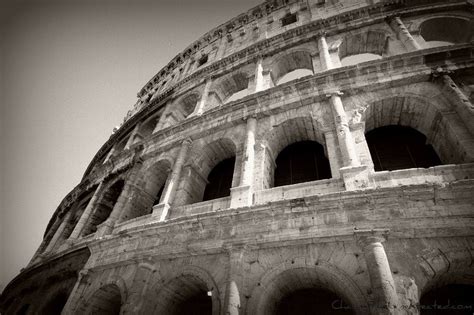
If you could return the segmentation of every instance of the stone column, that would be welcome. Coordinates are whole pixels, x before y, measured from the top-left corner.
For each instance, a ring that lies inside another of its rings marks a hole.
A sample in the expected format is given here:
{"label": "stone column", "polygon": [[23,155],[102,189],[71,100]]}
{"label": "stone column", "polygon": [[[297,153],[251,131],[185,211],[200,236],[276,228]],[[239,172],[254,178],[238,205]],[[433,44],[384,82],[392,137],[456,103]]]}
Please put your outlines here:
{"label": "stone column", "polygon": [[455,109],[458,114],[470,132],[474,135],[474,124],[472,124],[472,120],[474,117],[474,106],[469,99],[452,79],[448,72],[444,71],[442,69],[438,69],[433,72],[433,77],[440,77],[443,85],[448,92],[452,95],[455,102]]}
{"label": "stone column", "polygon": [[249,117],[247,120],[247,129],[242,162],[240,181],[240,186],[231,189],[231,208],[237,208],[252,205],[252,199],[255,163],[255,136],[257,124],[257,121],[255,117]]}
{"label": "stone column", "polygon": [[176,192],[181,175],[182,169],[187,157],[189,148],[192,142],[190,139],[185,139],[182,143],[181,147],[175,162],[170,176],[168,176],[159,204],[153,208],[152,216],[160,219],[158,221],[164,221],[168,217],[168,213],[170,206],[173,202]]}
{"label": "stone column", "polygon": [[368,165],[361,165],[359,159],[355,146],[355,141],[350,130],[347,116],[342,103],[341,97],[342,93],[337,91],[327,95],[330,100],[339,147],[341,155],[342,165],[340,172],[342,176],[346,190],[355,190],[369,187],[370,185],[368,174]]}
{"label": "stone column", "polygon": [[242,245],[237,246],[228,246],[229,263],[228,270],[228,278],[226,288],[225,303],[224,307],[226,315],[237,315],[241,313],[241,294],[240,292],[243,286],[244,266],[244,259],[246,250],[246,246]]}
{"label": "stone column", "polygon": [[323,71],[332,69],[334,68],[329,51],[325,36],[325,34],[323,34],[319,37],[318,44],[319,54],[321,65]]}
{"label": "stone column", "polygon": [[342,103],[341,97],[342,93],[338,91],[327,95],[330,100],[335,126],[336,128],[338,141],[342,157],[343,166],[346,167],[356,166],[360,164],[356,153],[355,147],[355,143],[350,130],[348,121],[347,116]]}
{"label": "stone column", "polygon": [[43,254],[48,254],[52,251],[58,240],[63,233],[72,214],[74,209],[70,209],[68,213],[63,217],[63,220],[58,228],[49,242],[49,243],[43,252]]}
{"label": "stone column", "polygon": [[134,139],[138,132],[140,124],[137,124],[130,134],[129,139],[128,139],[126,144],[124,148],[125,150],[130,148],[134,143]]}
{"label": "stone column", "polygon": [[196,115],[198,116],[203,114],[205,106],[208,100],[209,90],[212,83],[212,82],[211,78],[208,78],[205,83],[204,89],[202,93],[201,97],[196,106],[196,107],[193,112],[190,116],[194,116]]}
{"label": "stone column", "polygon": [[392,275],[387,257],[382,243],[386,240],[389,230],[379,229],[367,230],[355,231],[355,237],[358,244],[363,251],[364,256],[367,265],[372,291],[375,297],[374,305],[371,306],[374,314],[398,314],[398,298],[395,283]]}
{"label": "stone column", "polygon": [[142,262],[138,264],[132,284],[129,291],[129,296],[128,300],[124,306],[123,313],[126,314],[143,314],[146,312],[152,310],[146,310],[142,309],[142,308],[146,301],[147,293],[149,287],[152,280],[153,275],[156,271],[156,267],[150,262]]}
{"label": "stone column", "polygon": [[132,170],[129,175],[119,196],[113,207],[112,211],[107,219],[97,227],[96,237],[100,237],[111,234],[115,225],[122,214],[123,213],[129,211],[130,208],[134,206],[134,200],[136,196],[136,190],[141,189],[136,186],[137,179],[140,175],[141,163],[138,163]]}
{"label": "stone column", "polygon": [[398,39],[401,41],[408,51],[415,51],[421,49],[421,47],[420,46],[412,36],[404,24],[400,17],[393,17],[390,21],[389,19],[389,24],[391,27],[397,34]]}
{"label": "stone column", "polygon": [[79,219],[74,229],[69,238],[69,240],[73,240],[78,238],[87,222],[88,222],[93,210],[94,210],[100,196],[102,192],[104,184],[105,183],[101,182],[96,189],[96,190],[93,195],[86,208]]}

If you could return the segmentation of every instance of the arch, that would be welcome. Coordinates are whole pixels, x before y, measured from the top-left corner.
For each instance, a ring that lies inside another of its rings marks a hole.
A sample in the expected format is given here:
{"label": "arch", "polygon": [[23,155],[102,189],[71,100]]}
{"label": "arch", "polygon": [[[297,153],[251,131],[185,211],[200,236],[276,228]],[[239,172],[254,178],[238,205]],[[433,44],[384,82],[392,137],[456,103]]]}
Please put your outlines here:
{"label": "arch", "polygon": [[263,136],[263,143],[266,148],[264,156],[260,157],[264,160],[265,170],[261,170],[263,178],[263,188],[269,188],[274,186],[274,180],[276,157],[283,149],[291,144],[303,141],[314,141],[322,145],[324,149],[326,143],[322,131],[321,124],[310,116],[297,117],[285,120],[272,128]]}
{"label": "arch", "polygon": [[301,77],[314,74],[311,54],[307,51],[303,50],[297,50],[288,53],[280,57],[273,62],[270,66],[271,74],[274,85],[282,84]]}
{"label": "arch", "polygon": [[365,128],[366,134],[375,128],[392,125],[397,126],[411,127],[424,135],[427,139],[427,143],[431,144],[439,157],[442,163],[448,164],[461,163],[468,157],[462,144],[460,144],[455,132],[456,128],[452,125],[452,121],[447,119],[436,102],[417,95],[412,95],[408,92],[406,96],[391,96],[382,98],[374,102],[370,103],[363,113],[362,119],[365,123]]}
{"label": "arch", "polygon": [[345,59],[349,57],[358,57],[350,61],[352,65],[361,62],[381,58],[386,54],[387,48],[387,40],[390,36],[387,32],[380,30],[367,30],[367,31],[354,34],[349,34],[343,38],[342,43],[340,44],[338,53],[342,65],[349,65],[349,62]]}
{"label": "arch", "polygon": [[249,74],[243,71],[237,71],[223,77],[216,81],[213,88],[210,94],[210,102],[215,106],[233,101],[246,96],[250,92],[248,91],[249,81]]}
{"label": "arch", "polygon": [[419,27],[419,33],[426,42],[429,47],[433,47],[442,45],[446,45],[470,42],[474,33],[474,24],[469,19],[458,17],[434,17],[421,23]]}
{"label": "arch", "polygon": [[[209,307],[213,314],[220,314],[221,303],[220,302],[220,293],[216,283],[210,274],[205,270],[199,267],[193,266],[187,266],[170,275],[163,282],[156,285],[150,292],[154,295],[143,308],[142,311],[146,311],[155,314],[209,314]],[[186,313],[190,304],[195,306],[194,313]]]}
{"label": "arch", "polygon": [[94,186],[94,187],[84,193],[78,198],[78,202],[76,204],[70,211],[72,211],[71,215],[67,219],[67,223],[61,235],[58,243],[61,243],[62,240],[67,240],[72,233],[78,222],[80,218],[89,204],[98,186]]}
{"label": "arch", "polygon": [[136,143],[152,135],[157,126],[160,119],[163,111],[161,109],[159,112],[146,119],[140,126],[137,133],[135,135],[132,144]]}
{"label": "arch", "polygon": [[[126,284],[123,278],[117,275],[111,275],[104,282],[102,278],[95,278],[88,288],[84,295],[81,296],[74,304],[72,308],[72,313],[76,314],[119,314],[121,306],[126,304],[128,296],[128,292]],[[97,312],[96,308],[102,306],[105,300],[110,300],[116,302],[109,309],[111,313],[101,312]],[[117,313],[112,313],[112,311],[116,312],[117,310],[116,304],[118,304],[119,308]]]}
{"label": "arch", "polygon": [[440,165],[441,161],[431,145],[426,144],[426,136],[410,127],[396,126],[391,125],[387,126],[381,127],[372,130],[366,134],[366,139],[372,158],[375,171],[391,170],[395,170],[411,168],[425,168]]}
{"label": "arch", "polygon": [[177,104],[178,104],[177,109],[177,115],[178,121],[182,120],[189,116],[194,110],[200,98],[200,94],[196,92],[192,92],[180,98]]}
{"label": "arch", "polygon": [[230,196],[230,190],[232,186],[232,182],[234,170],[235,160],[235,156],[230,158],[225,159],[220,162],[212,169],[207,178],[208,182],[205,188],[204,192],[203,201],[210,200],[223,197]]}
{"label": "arch", "polygon": [[[340,269],[332,265],[324,263],[318,263],[311,266],[304,262],[294,262],[290,265],[283,263],[272,269],[264,275],[252,293],[248,304],[249,314],[287,314],[284,312],[278,312],[278,308],[285,299],[295,293],[303,293],[304,290],[317,290],[322,291],[330,297],[339,297],[334,301],[324,301],[332,303],[330,305],[325,305],[326,309],[339,308],[349,310],[349,312],[335,313],[338,314],[366,314],[368,310],[367,302],[361,290],[353,280]],[[312,294],[310,298],[315,298]]]}
{"label": "arch", "polygon": [[93,212],[89,218],[87,223],[82,232],[82,236],[86,236],[96,232],[98,226],[107,220],[111,213],[124,187],[124,180],[120,178],[115,181],[110,185],[104,189],[97,203]]}
{"label": "arch", "polygon": [[162,193],[172,167],[172,162],[167,158],[161,158],[145,168],[140,173],[140,179],[137,185],[140,189],[137,190],[137,195],[134,196],[134,206],[127,209],[129,211],[124,211],[120,217],[119,222],[126,221],[138,217],[146,215],[151,213],[154,206],[160,203]]}
{"label": "arch", "polygon": [[276,159],[276,166],[274,182],[274,187],[288,185],[317,180],[331,178],[331,173],[328,159],[327,158],[324,153],[324,147],[316,141],[299,141],[288,146],[281,151]]}
{"label": "arch", "polygon": [[87,307],[86,314],[97,314],[112,315],[116,315],[120,314],[121,308],[123,301],[122,295],[119,287],[115,284],[108,284],[98,289],[91,295],[86,303]]}
{"label": "arch", "polygon": [[[201,144],[197,143],[193,146],[193,150],[190,152],[187,164],[185,166],[185,176],[181,181],[178,194],[182,196],[177,200],[177,205],[189,204],[203,201],[204,193],[206,186],[208,183],[208,177],[212,169],[222,161],[235,157],[236,157],[237,147],[233,140],[226,138],[220,138],[222,139],[215,140],[208,144]],[[234,186],[237,182],[238,178],[233,175],[232,186]]]}

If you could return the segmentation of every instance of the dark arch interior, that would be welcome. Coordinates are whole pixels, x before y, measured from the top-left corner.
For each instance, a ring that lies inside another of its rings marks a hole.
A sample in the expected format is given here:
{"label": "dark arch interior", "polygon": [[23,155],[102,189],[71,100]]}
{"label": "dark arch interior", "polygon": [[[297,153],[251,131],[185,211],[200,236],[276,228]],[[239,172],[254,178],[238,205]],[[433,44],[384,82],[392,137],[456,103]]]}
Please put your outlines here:
{"label": "dark arch interior", "polygon": [[427,315],[443,315],[441,314],[457,315],[472,314],[474,310],[474,286],[472,285],[452,284],[436,288],[424,294],[423,295],[420,300],[420,314]]}
{"label": "dark arch interior", "polygon": [[288,185],[316,180],[331,178],[331,174],[329,162],[325,155],[323,146],[314,141],[302,141],[290,145],[280,152],[276,160],[275,181],[275,187],[279,186]]}
{"label": "dark arch interior", "polygon": [[165,186],[165,184],[162,184],[162,185],[157,194],[155,197],[155,199],[153,203],[153,206],[158,205],[162,196]]}
{"label": "dark arch interior", "polygon": [[95,292],[90,301],[89,312],[86,313],[90,314],[113,315],[119,315],[121,308],[121,296],[119,288],[115,285],[108,285]]}
{"label": "dark arch interior", "polygon": [[387,126],[373,129],[365,135],[374,165],[375,171],[394,170],[413,168],[426,168],[442,164],[438,156],[431,145],[426,144],[426,137],[422,134],[414,129],[409,127],[395,126]]}
{"label": "dark arch interior", "polygon": [[152,314],[186,315],[212,315],[213,305],[212,295],[208,295],[209,289],[206,283],[199,278],[193,275],[182,275],[176,278],[175,278],[164,287],[154,301],[155,307],[156,308],[147,310],[146,312]]}
{"label": "dark arch interior", "polygon": [[174,314],[179,315],[208,315],[212,314],[212,297],[208,296],[206,291],[200,290],[179,304]]}
{"label": "dark arch interior", "polygon": [[43,308],[40,313],[42,314],[55,315],[60,315],[62,310],[67,302],[68,296],[65,292],[60,292],[60,293],[54,296]]}
{"label": "dark arch interior", "polygon": [[472,26],[470,22],[466,20],[457,18],[445,17],[441,17],[439,18],[434,18],[426,21],[421,24],[420,29],[420,33],[423,38],[427,41],[440,41],[453,43],[457,43],[468,42],[471,38],[472,30]]}
{"label": "dark arch interior", "polygon": [[203,201],[229,196],[232,183],[235,161],[235,156],[224,160],[219,163],[213,168],[208,177],[208,183],[206,186],[204,193]]}
{"label": "dark arch interior", "polygon": [[93,233],[97,231],[97,226],[104,222],[108,218],[114,207],[123,189],[124,185],[124,180],[119,180],[110,187],[106,191],[98,203],[96,208],[90,219],[88,224],[84,230],[83,235],[88,235]]}
{"label": "dark arch interior", "polygon": [[334,293],[323,289],[313,288],[309,289],[302,289],[292,292],[281,299],[276,309],[276,315],[312,315],[319,314],[323,315],[340,314],[354,314],[354,313],[350,305],[343,299]]}

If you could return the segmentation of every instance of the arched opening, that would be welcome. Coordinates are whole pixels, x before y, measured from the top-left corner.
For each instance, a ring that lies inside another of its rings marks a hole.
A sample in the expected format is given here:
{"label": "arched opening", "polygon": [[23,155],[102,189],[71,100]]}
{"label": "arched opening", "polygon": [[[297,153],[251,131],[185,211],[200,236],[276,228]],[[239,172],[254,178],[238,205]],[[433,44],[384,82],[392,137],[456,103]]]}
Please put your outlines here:
{"label": "arched opening", "polygon": [[154,314],[185,315],[208,315],[213,314],[213,295],[212,288],[208,288],[205,282],[195,276],[189,275],[182,275],[172,280],[162,288],[157,298],[158,303],[155,307]]}
{"label": "arched opening", "polygon": [[67,240],[74,230],[80,218],[84,212],[90,202],[95,191],[97,187],[94,187],[93,189],[87,192],[82,196],[79,198],[80,200],[77,207],[75,207],[70,211],[74,211],[73,212],[69,218],[65,228],[61,237],[62,240]]}
{"label": "arched opening", "polygon": [[225,77],[219,81],[214,90],[215,93],[214,98],[215,101],[225,103],[231,102],[246,96],[249,94],[248,87],[249,83],[249,79],[247,74],[243,72],[238,72],[231,75]]}
{"label": "arched opening", "polygon": [[203,201],[215,199],[223,197],[230,196],[230,190],[232,186],[233,172],[234,174],[235,157],[231,157],[220,162],[214,167],[207,178],[208,182],[204,192]]}
{"label": "arched opening", "polygon": [[[362,121],[365,121],[366,134],[370,131],[377,128],[387,126],[401,126],[410,127],[425,135],[439,157],[443,164],[449,164],[464,163],[469,161],[469,154],[466,147],[459,140],[459,133],[468,132],[465,127],[457,123],[457,118],[454,118],[450,115],[446,116],[441,111],[446,105],[432,98],[428,100],[420,97],[410,96],[408,91],[402,89],[398,94],[407,94],[408,96],[395,96],[380,99],[370,104],[363,113]],[[431,90],[425,92],[429,94]]]}
{"label": "arched opening", "polygon": [[330,315],[343,314],[354,314],[349,304],[336,294],[327,290],[316,288],[312,288],[310,289],[302,289],[289,293],[280,300],[276,308],[276,315],[297,315],[320,314]]}
{"label": "arched opening", "polygon": [[64,292],[60,292],[54,296],[42,309],[40,312],[40,314],[56,315],[60,315],[66,303],[68,298],[68,294]]}
{"label": "arched opening", "polygon": [[426,137],[421,133],[410,127],[396,126],[392,125],[377,128],[367,133],[366,138],[374,166],[375,171],[394,170],[413,168],[426,168],[441,164],[441,161],[431,145],[426,144]]}
{"label": "arched opening", "polygon": [[[194,157],[186,163],[183,177],[178,186],[177,196],[174,200],[174,206],[178,206],[195,203],[220,197],[228,193],[229,179],[230,181],[230,187],[234,187],[240,180],[238,170],[234,170],[235,166],[236,147],[233,141],[227,138],[223,138],[202,146],[197,144],[193,148],[193,150],[188,155]],[[212,174],[210,173],[217,168]],[[207,193],[205,191],[207,186]]]}
{"label": "arched opening", "polygon": [[275,187],[279,186],[288,185],[317,180],[331,178],[331,174],[329,162],[325,155],[323,146],[315,141],[300,141],[302,142],[293,143],[282,150],[276,159],[276,164],[274,184]]}
{"label": "arched opening", "polygon": [[376,54],[370,53],[361,53],[363,54],[359,54],[347,56],[341,59],[341,66],[348,66],[358,64],[360,63],[369,61],[382,59],[382,56]]}
{"label": "arched opening", "polygon": [[116,284],[112,284],[103,287],[96,291],[92,296],[87,303],[88,305],[88,309],[87,314],[115,315],[119,315],[120,313],[122,301],[120,290]]}
{"label": "arched opening", "polygon": [[136,143],[146,138],[152,134],[156,127],[158,123],[161,116],[162,115],[158,114],[152,117],[147,119],[140,127],[137,134],[135,135],[136,139],[134,139],[133,143]]}
{"label": "arched opening", "polygon": [[463,315],[472,314],[474,307],[474,301],[472,297],[474,296],[474,285],[458,284],[450,284],[435,288],[423,294],[420,300],[420,314],[425,315],[439,315],[446,314]]}
{"label": "arched opening", "polygon": [[331,269],[316,267],[297,267],[283,271],[267,280],[251,294],[254,299],[249,301],[249,313],[263,314],[266,315],[274,314],[278,315],[329,314],[363,314],[363,311],[367,306],[362,294],[355,284],[343,274]]}
{"label": "arched opening", "polygon": [[104,222],[110,215],[123,189],[124,185],[124,181],[121,179],[118,180],[105,191],[102,196],[100,200],[99,200],[93,213],[89,219],[89,221],[84,230],[82,234],[84,236],[97,232],[97,226]]}
{"label": "arched opening", "polygon": [[181,100],[180,103],[178,116],[181,116],[179,120],[183,119],[189,116],[194,110],[196,106],[199,99],[199,97],[197,94],[193,93],[193,94],[188,95]]}
{"label": "arched opening", "polygon": [[276,85],[282,84],[308,75],[313,75],[313,70],[312,59],[310,53],[303,51],[296,51],[283,56],[279,58],[271,67],[271,73],[273,81]]}
{"label": "arched opening", "polygon": [[438,46],[469,42],[471,40],[474,26],[469,20],[452,17],[441,17],[437,18],[433,18],[425,21],[420,25],[420,34],[426,42],[428,47],[434,47]]}
{"label": "arched opening", "polygon": [[341,65],[345,66],[352,65],[362,62],[373,60],[380,59],[384,56],[387,50],[387,43],[388,35],[383,32],[373,30],[362,33],[346,36],[339,47],[339,58],[341,61]]}
{"label": "arched opening", "polygon": [[133,207],[128,208],[122,212],[119,222],[125,221],[152,213],[154,206],[159,204],[164,188],[165,184],[170,172],[171,164],[168,160],[163,159],[146,168],[142,173],[140,182],[136,185],[142,189],[135,192],[133,196],[135,202]]}

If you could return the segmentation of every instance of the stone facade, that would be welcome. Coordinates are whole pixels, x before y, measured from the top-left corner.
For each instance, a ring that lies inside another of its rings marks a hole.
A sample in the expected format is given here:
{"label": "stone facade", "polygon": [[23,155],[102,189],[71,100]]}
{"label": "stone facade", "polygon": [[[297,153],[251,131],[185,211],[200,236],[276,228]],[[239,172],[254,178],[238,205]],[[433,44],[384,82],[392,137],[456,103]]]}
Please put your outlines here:
{"label": "stone facade", "polygon": [[[333,314],[429,314],[421,300],[442,287],[473,290],[474,138],[474,88],[473,5],[470,1],[336,0],[270,0],[211,31],[178,55],[138,92],[138,100],[121,125],[99,151],[76,188],[60,204],[45,232],[44,240],[28,266],[7,286],[0,300],[1,314],[154,314],[188,313],[190,304],[198,314],[286,314],[281,306],[309,291],[332,297]],[[384,126],[407,126],[423,134],[441,161],[436,166],[376,171],[366,134]],[[286,147],[305,140],[321,144],[329,164],[331,177],[275,187],[277,158]],[[212,170],[229,158],[235,158],[230,187],[230,195],[203,201]],[[285,76],[298,70],[301,77],[284,80]],[[456,304],[470,315],[473,305]],[[351,61],[351,57],[362,55],[366,61]]]}

